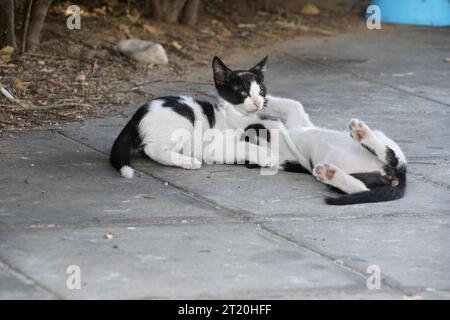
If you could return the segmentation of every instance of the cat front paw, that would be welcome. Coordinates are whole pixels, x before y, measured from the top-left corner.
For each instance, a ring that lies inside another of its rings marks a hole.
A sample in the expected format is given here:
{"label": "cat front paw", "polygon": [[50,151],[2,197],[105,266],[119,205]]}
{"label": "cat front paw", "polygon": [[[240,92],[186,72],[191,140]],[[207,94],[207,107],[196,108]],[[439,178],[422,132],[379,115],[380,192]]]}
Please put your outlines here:
{"label": "cat front paw", "polygon": [[262,154],[264,155],[260,155],[258,158],[257,164],[262,167],[273,168],[277,168],[279,165],[279,161],[278,157],[270,155]]}
{"label": "cat front paw", "polygon": [[313,171],[313,175],[320,181],[324,182],[333,180],[334,177],[336,173],[336,170],[329,164],[325,163],[323,164],[319,164],[314,167]]}
{"label": "cat front paw", "polygon": [[181,166],[183,169],[194,170],[200,169],[203,163],[195,158],[191,158],[193,159],[182,163]]}
{"label": "cat front paw", "polygon": [[359,142],[360,142],[367,138],[367,137],[369,133],[369,127],[363,122],[357,119],[352,119],[348,124],[348,129],[351,137],[355,140]]}

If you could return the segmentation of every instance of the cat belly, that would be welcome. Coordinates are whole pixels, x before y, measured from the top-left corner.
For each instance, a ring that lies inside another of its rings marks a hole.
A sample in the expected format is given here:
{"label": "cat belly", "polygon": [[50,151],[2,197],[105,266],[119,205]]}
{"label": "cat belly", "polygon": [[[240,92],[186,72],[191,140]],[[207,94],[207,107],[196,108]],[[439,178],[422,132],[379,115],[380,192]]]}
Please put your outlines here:
{"label": "cat belly", "polygon": [[347,173],[351,173],[372,172],[381,170],[384,164],[379,160],[369,151],[360,144],[352,139],[347,132],[330,130],[319,128],[314,128],[298,131],[292,134],[293,138],[300,153],[311,160],[313,166],[320,163],[328,163],[333,164]]}

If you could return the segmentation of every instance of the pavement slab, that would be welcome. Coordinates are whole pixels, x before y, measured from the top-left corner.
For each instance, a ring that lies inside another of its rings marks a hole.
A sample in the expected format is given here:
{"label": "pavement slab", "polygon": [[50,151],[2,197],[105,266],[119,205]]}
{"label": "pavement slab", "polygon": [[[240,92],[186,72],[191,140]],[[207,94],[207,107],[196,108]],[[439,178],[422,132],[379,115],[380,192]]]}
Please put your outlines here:
{"label": "pavement slab", "polygon": [[383,278],[390,284],[416,293],[427,292],[440,293],[442,298],[450,298],[450,278],[448,274],[448,267],[450,263],[450,255],[448,249],[448,243],[450,243],[450,217],[405,217],[394,216],[381,218],[377,217],[352,219],[350,224],[347,219],[322,219],[318,220],[306,219],[294,219],[290,221],[263,223],[263,226],[291,238],[298,243],[306,245],[319,253],[330,254],[333,258],[364,272],[371,265],[379,266]]}
{"label": "pavement slab", "polygon": [[206,221],[227,220],[220,215],[220,210],[209,205],[195,200],[187,193],[147,176],[144,180],[137,178],[132,180],[120,179],[115,170],[110,167],[107,157],[61,136],[48,132],[49,133],[29,134],[2,141],[3,146],[8,145],[7,152],[14,145],[19,145],[16,153],[5,152],[0,159],[0,204],[1,228],[49,228],[65,226],[76,228],[92,225],[122,223],[133,225],[143,223],[177,223],[184,220],[195,221]]}
{"label": "pavement slab", "polygon": [[45,289],[38,286],[32,281],[5,266],[6,265],[0,264],[0,282],[3,289],[4,290],[0,290],[0,300],[31,300],[35,299],[48,300],[54,299],[57,297]]}
{"label": "pavement slab", "polygon": [[[349,273],[338,265],[313,253],[280,240],[254,225],[236,224],[223,224],[145,226],[130,230],[126,228],[87,228],[71,230],[42,230],[30,232],[12,233],[5,232],[0,235],[1,258],[50,288],[60,296],[68,298],[150,298],[210,298],[257,297],[261,295],[270,294],[283,298],[289,298],[295,294],[309,289],[367,290],[365,278],[357,274]],[[66,288],[66,268],[71,265],[77,265],[81,268],[82,286],[80,290],[70,290]],[[109,241],[103,236],[107,233],[118,234]],[[47,250],[39,252],[43,246]]]}

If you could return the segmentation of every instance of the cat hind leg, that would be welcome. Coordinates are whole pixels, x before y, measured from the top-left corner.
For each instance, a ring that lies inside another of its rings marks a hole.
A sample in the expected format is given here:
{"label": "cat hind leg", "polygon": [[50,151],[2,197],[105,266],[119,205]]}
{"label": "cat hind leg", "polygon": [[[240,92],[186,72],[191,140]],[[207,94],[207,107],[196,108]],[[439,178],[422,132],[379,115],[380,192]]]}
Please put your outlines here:
{"label": "cat hind leg", "polygon": [[144,146],[144,150],[145,154],[155,161],[163,165],[179,167],[185,169],[198,169],[202,167],[202,162],[195,158],[187,156],[173,150],[170,146],[166,146],[157,144],[148,144]]}
{"label": "cat hind leg", "polygon": [[365,184],[361,181],[353,177],[336,166],[328,163],[322,163],[315,166],[313,170],[313,175],[319,181],[334,187],[346,193],[354,193],[369,190]]}
{"label": "cat hind leg", "polygon": [[363,146],[376,156],[379,160],[393,168],[398,168],[404,166],[406,163],[406,159],[400,148],[395,142],[388,138],[380,131],[372,131],[364,122],[357,119],[352,119],[348,124],[348,130],[352,138]]}

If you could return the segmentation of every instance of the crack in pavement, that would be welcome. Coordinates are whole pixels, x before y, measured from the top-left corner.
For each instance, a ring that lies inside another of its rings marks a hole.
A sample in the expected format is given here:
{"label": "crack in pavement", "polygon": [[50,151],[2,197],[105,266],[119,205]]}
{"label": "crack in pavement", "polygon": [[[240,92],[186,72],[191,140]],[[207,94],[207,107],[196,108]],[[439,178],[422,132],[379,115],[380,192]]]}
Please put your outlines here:
{"label": "crack in pavement", "polygon": [[21,281],[32,286],[36,289],[41,290],[48,293],[49,294],[54,298],[52,299],[57,299],[61,300],[62,298],[61,296],[38,281],[27,275],[21,271],[15,268],[11,265],[5,262],[3,258],[0,255],[0,268],[5,270],[5,272],[6,272],[13,276],[20,281]]}

